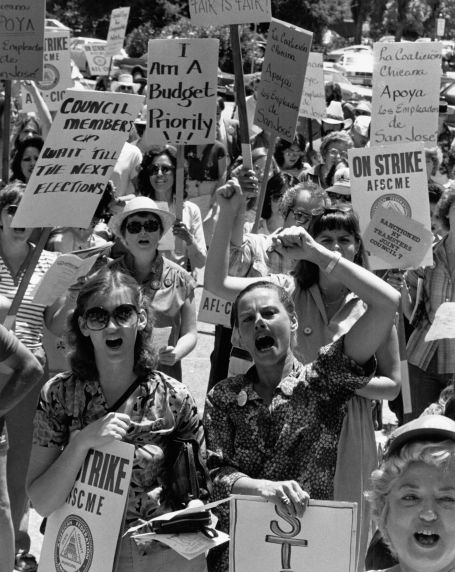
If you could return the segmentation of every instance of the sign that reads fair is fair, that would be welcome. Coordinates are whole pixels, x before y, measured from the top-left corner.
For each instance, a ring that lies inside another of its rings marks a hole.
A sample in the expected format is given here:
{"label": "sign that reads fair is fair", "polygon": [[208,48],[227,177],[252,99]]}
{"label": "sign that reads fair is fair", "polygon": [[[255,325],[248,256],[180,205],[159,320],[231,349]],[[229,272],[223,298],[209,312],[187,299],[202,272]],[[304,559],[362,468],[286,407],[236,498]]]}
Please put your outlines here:
{"label": "sign that reads fair is fair", "polygon": [[106,57],[109,58],[117,54],[119,54],[123,46],[130,9],[129,7],[116,8],[111,13],[110,23],[105,50]]}
{"label": "sign that reads fair is fair", "polygon": [[[409,143],[359,149],[352,149],[348,151],[351,180],[351,192],[353,209],[359,216],[360,228],[363,236],[379,208],[393,211],[420,223],[422,228],[431,231],[430,212],[424,150],[423,143]],[[410,264],[414,263],[418,250],[424,243],[426,238],[412,226],[403,225],[401,220],[394,222],[385,215],[380,218],[388,228],[376,225],[385,240],[379,240],[380,246],[384,253],[394,256],[377,256],[373,247],[369,262],[372,270],[393,268],[397,266],[393,260],[406,259]],[[432,265],[432,252],[430,247],[420,261],[421,266]],[[390,231],[393,240],[388,242],[387,235]],[[407,236],[406,240],[401,240],[400,235]],[[390,247],[390,252],[386,253],[384,249]],[[418,236],[418,240],[411,239],[414,235]],[[407,249],[410,245],[412,252]],[[399,257],[400,253],[405,256]],[[377,236],[373,239],[377,241]]]}
{"label": "sign that reads fair is fair", "polygon": [[52,126],[12,223],[16,227],[42,227],[67,226],[88,228],[102,194],[125,141],[142,106],[143,98],[135,95],[90,91],[67,90],[66,95]]}
{"label": "sign that reads fair is fair", "polygon": [[38,572],[65,571],[95,572],[113,570],[115,553],[121,529],[131,476],[134,456],[134,446],[120,441],[114,441],[101,448],[90,450],[64,505],[51,514],[46,523],[46,530],[38,568]]}
{"label": "sign that reads fair is fair", "polygon": [[300,107],[307,63],[310,51],[313,33],[307,31],[284,22],[273,19],[269,29],[269,33],[258,92],[254,123],[266,131],[291,142],[293,141]]}
{"label": "sign that reads fair is fair", "polygon": [[204,26],[213,25],[247,24],[256,23],[267,22],[271,20],[271,0],[189,0],[189,5],[191,21],[195,24]]}
{"label": "sign that reads fair is fair", "polygon": [[43,76],[43,48],[44,34],[45,0],[19,0],[2,2],[0,8],[0,80],[23,80],[27,79],[36,80],[41,80]]}
{"label": "sign that reads fair is fair", "polygon": [[310,501],[302,518],[294,517],[283,511],[272,502],[267,502],[261,498],[236,495],[232,498],[230,508],[230,572],[248,572],[252,571],[271,572],[309,572],[354,572],[357,516],[357,503],[320,501]]}
{"label": "sign that reads fair is fair", "polygon": [[[61,30],[46,30],[44,41],[45,48],[44,55],[44,69],[43,80],[37,84],[46,103],[50,111],[57,111],[59,108],[64,98],[66,89],[72,87],[71,74],[71,61],[69,49],[69,31]],[[36,111],[35,105],[29,92],[23,89],[23,111]]]}
{"label": "sign that reads fair is fair", "polygon": [[148,56],[147,107],[145,139],[146,145],[167,144],[181,145],[186,144],[206,144],[215,142],[216,126],[217,74],[219,41],[215,39],[181,39],[162,40],[149,40]]}
{"label": "sign that reads fair is fair", "polygon": [[372,101],[371,146],[397,143],[422,142],[427,147],[435,147],[437,142],[439,100],[439,91],[441,71],[441,44],[433,42],[423,43],[399,42],[395,43],[376,43],[374,47],[373,94]]}

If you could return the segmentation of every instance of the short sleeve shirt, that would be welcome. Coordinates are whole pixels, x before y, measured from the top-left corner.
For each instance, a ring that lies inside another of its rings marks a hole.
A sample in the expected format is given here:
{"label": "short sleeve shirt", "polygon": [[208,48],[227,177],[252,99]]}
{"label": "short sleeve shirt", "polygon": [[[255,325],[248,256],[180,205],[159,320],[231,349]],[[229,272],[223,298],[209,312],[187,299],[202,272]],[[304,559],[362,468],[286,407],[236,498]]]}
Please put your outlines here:
{"label": "short sleeve shirt", "polygon": [[[132,424],[124,440],[135,445],[135,455],[127,508],[127,526],[132,525],[140,519],[146,520],[170,511],[171,507],[162,496],[163,484],[166,480],[165,471],[165,461],[168,457],[171,441],[178,438],[185,440],[194,439],[202,446],[204,442],[203,430],[194,401],[186,386],[160,372],[156,371],[141,383],[131,416]],[[33,441],[36,446],[64,448],[69,441],[71,432],[82,429],[107,413],[108,407],[100,383],[96,380],[89,381],[81,379],[72,372],[65,372],[49,380],[42,389],[34,421],[34,430]]]}

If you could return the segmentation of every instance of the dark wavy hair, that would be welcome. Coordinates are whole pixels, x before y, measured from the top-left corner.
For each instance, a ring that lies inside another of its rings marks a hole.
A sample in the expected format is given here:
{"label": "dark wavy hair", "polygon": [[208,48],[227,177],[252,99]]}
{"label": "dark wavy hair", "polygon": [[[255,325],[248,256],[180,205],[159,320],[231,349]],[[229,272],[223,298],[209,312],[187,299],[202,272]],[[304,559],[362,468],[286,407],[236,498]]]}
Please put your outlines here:
{"label": "dark wavy hair", "polygon": [[90,299],[96,295],[109,295],[116,289],[126,288],[131,292],[136,308],[145,310],[147,317],[147,322],[144,329],[138,330],[134,350],[134,373],[138,376],[145,376],[149,374],[156,368],[157,360],[157,355],[152,343],[153,327],[153,314],[150,300],[144,295],[138,283],[132,276],[114,268],[104,267],[86,282],[80,291],[77,300],[76,307],[69,320],[68,342],[71,349],[70,354],[71,369],[81,378],[89,380],[98,379],[99,373],[96,365],[94,349],[91,339],[83,335],[79,326],[79,317],[83,317]]}
{"label": "dark wavy hair", "polygon": [[32,147],[36,148],[40,153],[44,145],[44,141],[43,138],[39,136],[34,136],[36,137],[31,137],[18,142],[16,150],[13,157],[11,165],[12,177],[15,180],[26,182],[24,175],[22,171],[21,164],[24,154],[27,148]]}
{"label": "dark wavy hair", "polygon": [[[155,148],[149,151],[144,155],[137,178],[137,195],[146,196],[156,201],[155,192],[150,182],[150,176],[149,169],[155,158],[165,154],[168,157],[172,165],[174,172],[174,183],[172,191],[173,195],[175,195],[176,189],[176,175],[175,177],[177,166],[177,153],[176,148],[170,145],[167,145],[160,148]],[[184,198],[188,197],[186,191],[184,191]],[[186,170],[185,168],[184,178],[186,179]]]}
{"label": "dark wavy hair", "polygon": [[[358,245],[358,249],[354,258],[355,263],[365,268],[369,268],[366,254],[361,236],[358,217],[350,207],[341,204],[330,207],[326,207],[324,214],[314,217],[309,229],[311,236],[316,239],[324,230],[343,230],[352,235]],[[305,260],[300,260],[296,265],[292,274],[299,286],[303,289],[307,289],[318,282],[319,278],[319,267],[315,264]]]}
{"label": "dark wavy hair", "polygon": [[272,282],[265,280],[260,280],[249,285],[240,292],[233,303],[230,316],[231,328],[239,327],[238,307],[241,299],[250,292],[258,288],[265,288],[277,292],[280,301],[285,308],[289,316],[292,316],[295,312],[294,302],[288,292],[282,287]]}
{"label": "dark wavy hair", "polygon": [[282,138],[278,138],[275,149],[274,156],[277,163],[280,168],[282,168],[284,163],[284,151],[294,145],[297,145],[302,153],[302,154],[295,163],[294,167],[302,170],[305,156],[306,142],[304,137],[301,133],[297,132],[292,143]]}
{"label": "dark wavy hair", "polygon": [[272,207],[271,203],[273,198],[281,198],[289,186],[289,178],[283,173],[275,173],[269,180],[267,184],[262,211],[261,215],[263,219],[267,220],[271,217],[272,213]]}

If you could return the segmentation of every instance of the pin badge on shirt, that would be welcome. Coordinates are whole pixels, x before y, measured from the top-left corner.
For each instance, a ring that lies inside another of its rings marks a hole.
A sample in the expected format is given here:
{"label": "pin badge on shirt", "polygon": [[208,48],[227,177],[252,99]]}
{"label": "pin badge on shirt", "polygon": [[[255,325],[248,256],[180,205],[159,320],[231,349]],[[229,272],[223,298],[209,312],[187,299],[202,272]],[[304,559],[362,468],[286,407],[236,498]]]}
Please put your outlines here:
{"label": "pin badge on shirt", "polygon": [[247,393],[243,390],[238,394],[237,401],[238,405],[241,407],[243,407],[247,402],[248,396],[247,398]]}

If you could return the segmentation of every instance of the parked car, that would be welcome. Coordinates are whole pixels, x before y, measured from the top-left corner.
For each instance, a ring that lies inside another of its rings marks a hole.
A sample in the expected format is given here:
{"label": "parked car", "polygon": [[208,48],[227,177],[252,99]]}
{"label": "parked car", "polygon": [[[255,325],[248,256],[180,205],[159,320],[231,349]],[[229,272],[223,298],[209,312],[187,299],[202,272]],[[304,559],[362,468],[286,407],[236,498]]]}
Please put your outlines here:
{"label": "parked car", "polygon": [[343,100],[354,104],[360,100],[366,100],[371,101],[372,97],[372,88],[354,84],[346,77],[341,73],[333,68],[324,64],[323,68],[324,76],[324,83],[326,84],[330,82],[338,83],[340,86]]}
{"label": "parked car", "polygon": [[[449,107],[454,114],[455,112],[455,82],[453,79],[452,82],[447,84],[443,85],[440,92],[440,99],[446,101]],[[452,115],[451,123],[455,122],[455,116]]]}
{"label": "parked car", "polygon": [[72,31],[71,28],[65,25],[58,20],[50,18],[45,18],[45,26],[46,28],[50,28],[54,30],[59,30]]}
{"label": "parked car", "polygon": [[445,68],[449,69],[455,66],[455,42],[450,40],[444,40],[440,43],[442,43],[442,54],[443,64],[445,64]]}
{"label": "parked car", "polygon": [[380,42],[394,42],[395,40],[395,36],[391,35],[385,35],[387,36],[383,36],[377,41]]}
{"label": "parked car", "polygon": [[372,54],[372,48],[367,45],[359,44],[361,45],[354,45],[331,51],[331,52],[327,53],[324,59],[327,62],[335,62],[339,61],[342,56],[349,53],[361,53]]}
{"label": "parked car", "polygon": [[[70,39],[70,52],[71,58],[75,63],[85,78],[86,77],[90,77],[90,71],[88,68],[85,47],[88,46],[98,46],[103,47],[107,44],[106,40],[96,38],[80,37],[75,37]],[[113,69],[111,69],[111,75],[117,75],[119,71],[114,68],[118,68],[118,60],[128,56],[123,48],[119,54],[113,57]]]}
{"label": "parked car", "polygon": [[346,53],[333,65],[334,69],[341,71],[343,75],[347,77],[353,84],[361,85],[372,86],[373,66],[373,53]]}

